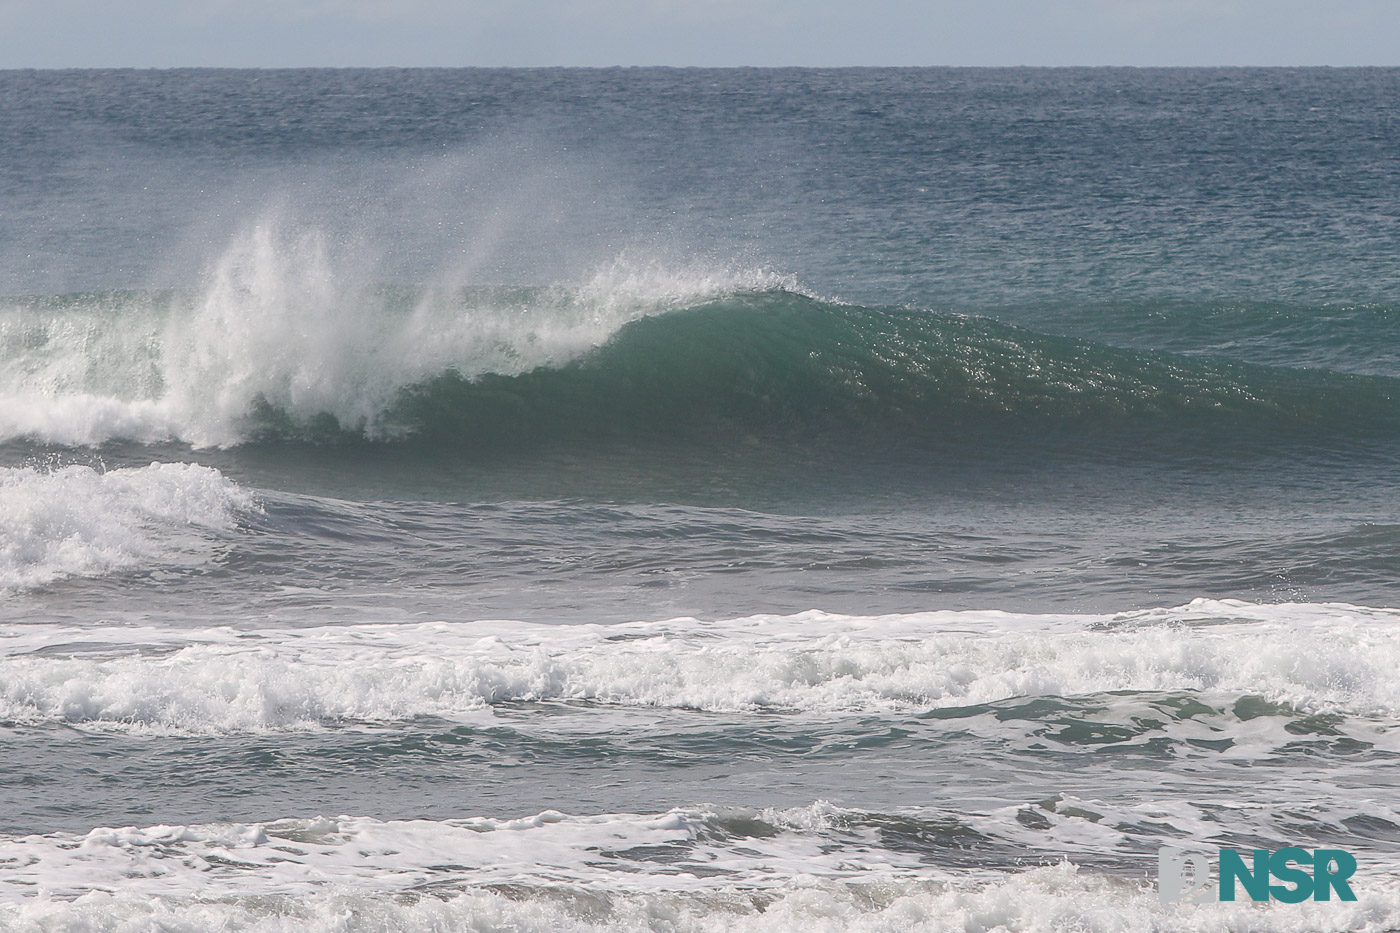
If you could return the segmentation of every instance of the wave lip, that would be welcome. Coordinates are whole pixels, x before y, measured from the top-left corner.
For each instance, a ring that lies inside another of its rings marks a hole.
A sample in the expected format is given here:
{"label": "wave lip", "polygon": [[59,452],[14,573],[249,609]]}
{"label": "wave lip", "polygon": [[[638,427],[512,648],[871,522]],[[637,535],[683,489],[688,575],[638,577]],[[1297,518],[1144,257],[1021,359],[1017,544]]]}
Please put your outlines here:
{"label": "wave lip", "polygon": [[101,471],[77,465],[50,470],[30,468],[0,468],[0,592],[38,587],[66,577],[87,576],[173,563],[198,563],[208,558],[212,535],[232,528],[238,513],[256,507],[252,497],[213,469],[190,463],[154,463],[146,467]]}
{"label": "wave lip", "polygon": [[[0,637],[0,718],[27,723],[74,723],[90,728],[206,734],[316,729],[330,726],[390,724],[420,717],[473,720],[500,703],[533,701],[732,712],[775,710],[827,716],[865,712],[906,714],[973,706],[1026,696],[1080,696],[1122,691],[1248,696],[1299,711],[1400,717],[1400,690],[1392,673],[1400,663],[1400,612],[1335,605],[1260,606],[1232,601],[1198,601],[1184,607],[1113,616],[1042,616],[976,611],[857,617],[812,612],[791,616],[759,616],[709,623],[693,619],[608,625],[559,626],[505,622],[368,625],[258,631],[120,629],[125,648],[108,645],[115,632],[35,625]],[[55,642],[66,646],[67,656],[33,653]]]}

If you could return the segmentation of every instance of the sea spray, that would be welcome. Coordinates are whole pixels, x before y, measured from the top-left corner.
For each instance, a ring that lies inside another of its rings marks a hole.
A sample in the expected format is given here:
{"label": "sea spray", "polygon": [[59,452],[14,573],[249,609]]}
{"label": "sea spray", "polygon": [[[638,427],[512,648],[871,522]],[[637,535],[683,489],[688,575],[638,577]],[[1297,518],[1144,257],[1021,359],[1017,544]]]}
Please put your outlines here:
{"label": "sea spray", "polygon": [[272,217],[237,234],[194,292],[119,292],[7,301],[0,308],[0,438],[30,437],[54,444],[85,445],[116,439],[148,442],[179,440],[198,446],[231,446],[266,431],[269,421],[312,435],[319,425],[373,439],[394,439],[410,430],[391,411],[405,390],[446,374],[469,380],[488,374],[508,376],[567,363],[610,339],[625,323],[732,294],[793,285],[770,271],[702,266],[669,267],[627,255],[600,266],[580,283],[525,287],[398,286],[380,283],[330,246],[322,232]]}

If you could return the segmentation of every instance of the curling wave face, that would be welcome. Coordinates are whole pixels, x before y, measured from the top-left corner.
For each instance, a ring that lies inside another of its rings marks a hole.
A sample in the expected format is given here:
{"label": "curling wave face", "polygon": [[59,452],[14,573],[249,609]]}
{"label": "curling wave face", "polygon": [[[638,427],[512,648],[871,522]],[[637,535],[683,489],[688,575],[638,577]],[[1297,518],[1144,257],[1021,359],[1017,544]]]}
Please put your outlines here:
{"label": "curling wave face", "polygon": [[876,435],[918,441],[952,432],[1117,434],[1169,439],[1203,431],[1219,437],[1351,440],[1400,436],[1396,378],[1274,367],[1110,346],[1041,334],[976,318],[838,304],[808,296],[772,273],[613,264],[581,286],[507,289],[409,288],[356,284],[332,263],[317,235],[291,238],[258,226],[229,249],[198,294],[123,292],[10,301],[0,308],[0,439],[26,437],[53,444],[86,445],[118,440],[227,446],[256,441],[406,441],[464,452],[661,437],[817,438],[838,443]]}

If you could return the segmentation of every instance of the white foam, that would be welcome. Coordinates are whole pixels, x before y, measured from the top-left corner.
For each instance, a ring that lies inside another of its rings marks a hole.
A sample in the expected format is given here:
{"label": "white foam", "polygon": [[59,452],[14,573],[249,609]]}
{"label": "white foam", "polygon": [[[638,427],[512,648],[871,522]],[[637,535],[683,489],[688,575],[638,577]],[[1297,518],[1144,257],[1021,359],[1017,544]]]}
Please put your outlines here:
{"label": "white foam", "polygon": [[184,463],[153,463],[149,467],[100,471],[82,465],[56,469],[0,468],[0,592],[43,585],[63,577],[96,575],[122,569],[163,564],[200,562],[209,556],[212,533],[231,528],[237,512],[255,507],[251,496],[213,469]]}
{"label": "white foam", "polygon": [[10,302],[0,307],[0,439],[27,437],[68,445],[95,444],[117,438],[149,442],[178,439],[199,446],[228,446],[243,440],[252,408],[262,401],[301,421],[329,413],[345,428],[383,438],[395,433],[385,414],[401,389],[450,371],[472,378],[488,373],[512,374],[565,362],[603,343],[627,322],[731,293],[793,285],[763,269],[675,268],[620,257],[580,283],[545,289],[481,292],[467,299],[456,286],[428,289],[410,307],[370,282],[370,273],[332,251],[319,231],[298,229],[271,217],[236,236],[193,297],[125,295],[80,302]]}
{"label": "white foam", "polygon": [[94,895],[75,902],[37,901],[0,908],[0,929],[17,933],[62,930],[165,931],[179,933],[211,930],[289,933],[352,933],[391,930],[401,933],[437,933],[454,930],[494,933],[896,933],[1224,933],[1229,930],[1263,933],[1383,933],[1400,925],[1396,883],[1388,879],[1358,903],[1253,906],[1248,903],[1162,909],[1151,895],[1130,884],[1066,867],[1035,869],[1006,877],[1003,881],[968,889],[906,883],[866,887],[800,884],[758,899],[743,891],[705,896],[668,893],[609,897],[603,892],[541,891],[503,893],[471,891],[441,899],[431,896],[407,900],[346,892],[251,901],[145,899],[134,895]]}
{"label": "white foam", "polygon": [[49,933],[56,930],[160,931],[178,933],[213,930],[279,933],[354,933],[391,930],[400,933],[439,933],[460,930],[476,933],[852,933],[1222,933],[1383,933],[1400,925],[1396,884],[1389,880],[1359,903],[1252,906],[1247,903],[1161,909],[1153,897],[1130,885],[1069,867],[1039,869],[1008,876],[1004,881],[971,889],[905,884],[866,887],[795,884],[777,895],[755,898],[742,891],[724,895],[651,894],[608,897],[601,893],[561,891],[512,892],[472,891],[441,899],[431,896],[407,900],[348,892],[244,901],[146,899],[132,895],[93,895],[75,902],[39,901],[0,908],[0,929],[17,933]]}
{"label": "white foam", "polygon": [[1160,905],[1148,876],[1110,877],[1065,864],[1019,871],[944,869],[907,853],[880,847],[874,834],[825,832],[822,819],[861,815],[820,804],[799,811],[750,813],[778,831],[757,836],[726,835],[713,810],[681,809],[654,815],[569,816],[551,811],[518,820],[382,821],[360,818],[283,820],[265,824],[96,829],[87,834],[0,838],[0,929],[229,930],[507,930],[1046,931],[1383,931],[1400,924],[1400,881],[1392,866],[1371,866],[1353,884],[1359,899],[1352,903]]}
{"label": "white foam", "polygon": [[[34,625],[0,633],[0,717],[25,722],[68,722],[100,727],[212,732],[305,729],[333,723],[390,723],[422,716],[462,718],[505,701],[586,701],[594,704],[732,711],[771,709],[823,714],[881,711],[912,712],[1041,695],[1074,696],[1116,691],[1161,691],[1260,697],[1306,710],[1395,717],[1400,714],[1400,612],[1339,605],[1267,605],[1200,600],[1176,609],[1117,615],[1036,615],[978,611],[859,617],[812,612],[708,622],[691,619],[606,625],[557,626],[511,622],[434,623],[250,630],[223,628],[172,631],[152,628]],[[30,653],[52,643],[76,646],[72,657]],[[102,647],[96,652],[75,650],[88,642]]]}
{"label": "white foam", "polygon": [[876,879],[906,876],[919,870],[919,859],[848,839],[837,853],[824,851],[824,833],[787,831],[770,838],[744,838],[741,847],[713,829],[713,811],[678,808],[664,814],[573,816],[551,811],[516,819],[487,818],[385,821],[359,817],[288,819],[259,824],[98,828],[81,837],[64,834],[0,838],[0,896],[10,899],[34,893],[68,897],[99,890],[182,896],[304,894],[332,885],[352,885],[359,891],[401,892],[426,885],[557,884],[601,884],[636,891],[720,889],[740,883],[752,887],[771,887],[778,878],[795,876]]}

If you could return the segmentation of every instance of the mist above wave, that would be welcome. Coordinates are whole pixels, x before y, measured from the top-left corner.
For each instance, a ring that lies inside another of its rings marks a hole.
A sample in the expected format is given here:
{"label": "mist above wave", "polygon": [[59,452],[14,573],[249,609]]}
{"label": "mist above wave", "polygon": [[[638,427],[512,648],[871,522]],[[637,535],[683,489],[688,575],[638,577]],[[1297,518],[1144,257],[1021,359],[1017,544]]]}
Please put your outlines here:
{"label": "mist above wave", "polygon": [[0,439],[24,437],[65,445],[91,445],[114,439],[153,442],[176,440],[199,446],[229,446],[248,439],[250,415],[269,410],[302,427],[328,424],[370,438],[390,438],[402,432],[387,416],[403,388],[449,372],[469,380],[486,373],[510,375],[566,362],[603,343],[628,321],[740,290],[775,288],[786,281],[765,270],[733,270],[701,266],[675,268],[621,256],[578,283],[532,288],[397,287],[377,284],[329,245],[323,233],[269,221],[251,226],[234,239],[193,292],[120,292],[0,302]]}

